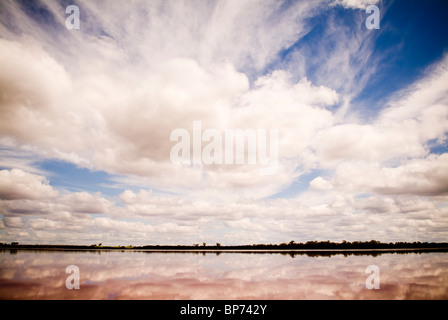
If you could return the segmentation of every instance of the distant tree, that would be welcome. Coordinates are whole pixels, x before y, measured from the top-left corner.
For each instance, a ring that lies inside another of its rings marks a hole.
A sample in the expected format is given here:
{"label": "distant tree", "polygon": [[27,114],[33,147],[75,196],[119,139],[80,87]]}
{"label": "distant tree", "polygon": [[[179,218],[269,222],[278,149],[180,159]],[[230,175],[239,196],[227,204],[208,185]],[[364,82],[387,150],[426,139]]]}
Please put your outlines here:
{"label": "distant tree", "polygon": [[222,246],[221,245],[221,244],[217,242],[216,245],[218,247]]}
{"label": "distant tree", "polygon": [[203,244],[204,248],[206,245],[206,243],[204,241]]}

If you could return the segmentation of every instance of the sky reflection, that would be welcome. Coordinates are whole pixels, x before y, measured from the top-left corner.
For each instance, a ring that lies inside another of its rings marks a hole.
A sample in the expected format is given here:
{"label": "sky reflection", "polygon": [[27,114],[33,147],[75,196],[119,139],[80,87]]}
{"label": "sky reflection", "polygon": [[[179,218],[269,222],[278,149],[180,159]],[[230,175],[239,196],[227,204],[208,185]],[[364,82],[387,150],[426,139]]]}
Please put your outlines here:
{"label": "sky reflection", "polygon": [[[310,257],[306,255],[258,254],[232,253],[215,254],[124,252],[102,252],[22,251],[13,252],[6,250],[0,252],[0,299],[191,299],[195,300],[210,299],[354,299],[448,299],[448,253],[428,253],[365,255],[339,255]],[[80,290],[68,290],[65,286],[65,280],[69,275],[65,273],[65,267],[74,264],[80,268]],[[365,272],[366,267],[373,264],[380,268],[380,290],[368,290],[365,285],[368,276]]]}

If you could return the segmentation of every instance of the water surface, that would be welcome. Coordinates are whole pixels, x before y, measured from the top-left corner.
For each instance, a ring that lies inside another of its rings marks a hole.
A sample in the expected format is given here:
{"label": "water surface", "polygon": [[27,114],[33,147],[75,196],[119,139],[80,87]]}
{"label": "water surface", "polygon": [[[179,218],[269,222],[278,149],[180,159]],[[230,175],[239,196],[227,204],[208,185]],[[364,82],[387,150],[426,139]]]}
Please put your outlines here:
{"label": "water surface", "polygon": [[[0,299],[206,299],[376,299],[448,299],[448,253],[385,253],[336,255],[261,253],[176,253],[116,251],[56,251],[4,250],[0,253]],[[65,283],[68,276],[65,271],[68,265],[77,265],[80,271],[80,290],[67,290]],[[366,280],[369,275],[364,272],[369,265],[377,265],[380,271],[380,290],[370,290],[366,289]]]}

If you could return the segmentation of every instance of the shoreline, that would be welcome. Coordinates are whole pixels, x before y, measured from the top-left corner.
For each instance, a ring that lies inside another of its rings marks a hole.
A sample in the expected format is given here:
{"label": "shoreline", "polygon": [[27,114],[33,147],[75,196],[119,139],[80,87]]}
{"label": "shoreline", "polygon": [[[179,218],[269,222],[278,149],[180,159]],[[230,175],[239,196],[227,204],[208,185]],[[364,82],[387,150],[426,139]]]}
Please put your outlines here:
{"label": "shoreline", "polygon": [[216,254],[227,253],[244,253],[251,254],[255,253],[264,254],[304,254],[309,253],[322,254],[367,253],[408,253],[439,252],[448,252],[448,247],[415,248],[377,248],[355,249],[340,249],[336,248],[332,249],[233,249],[217,249],[213,248],[203,249],[193,249],[187,248],[183,249],[177,248],[166,249],[162,248],[115,248],[111,247],[95,248],[91,248],[87,247],[83,248],[59,247],[27,246],[14,246],[4,247],[0,247],[0,251],[6,250],[10,251],[12,250],[17,251],[21,250],[26,251],[80,251],[103,252],[135,252],[158,253],[212,253]]}

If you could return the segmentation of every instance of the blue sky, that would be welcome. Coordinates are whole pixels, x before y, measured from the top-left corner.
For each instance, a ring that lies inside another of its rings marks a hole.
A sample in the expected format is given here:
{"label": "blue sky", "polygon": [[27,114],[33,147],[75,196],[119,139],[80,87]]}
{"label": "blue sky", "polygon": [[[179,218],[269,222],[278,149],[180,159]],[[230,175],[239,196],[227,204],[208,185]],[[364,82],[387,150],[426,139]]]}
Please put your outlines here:
{"label": "blue sky", "polygon": [[[125,6],[112,2],[88,1],[7,1],[0,3],[0,49],[2,60],[9,62],[1,73],[0,164],[1,173],[0,196],[0,241],[34,243],[83,243],[188,244],[200,242],[229,244],[319,240],[447,241],[447,167],[448,95],[445,84],[448,76],[446,1],[392,1],[344,0],[312,1],[137,1]],[[193,121],[201,121],[203,129],[278,130],[278,163],[274,174],[260,176],[260,164],[176,166],[169,154],[175,144],[169,137],[175,128],[192,132]],[[380,30],[368,30],[365,25],[367,5],[376,4],[381,12]],[[76,3],[80,10],[80,29],[67,30],[65,6]]]}
{"label": "blue sky", "polygon": [[50,184],[58,187],[67,189],[69,191],[74,192],[78,191],[99,192],[110,194],[111,192],[109,185],[113,183],[110,176],[106,172],[96,171],[91,171],[85,168],[80,168],[73,164],[67,162],[51,160],[45,160],[41,163],[35,163],[36,167],[47,172],[49,176]]}
{"label": "blue sky", "polygon": [[417,1],[393,1],[382,19],[382,30],[379,34],[375,44],[375,54],[381,56],[382,69],[371,81],[367,89],[360,95],[359,99],[365,99],[373,103],[386,101],[389,95],[411,84],[422,75],[428,65],[442,58],[446,52],[448,41],[444,31],[448,28],[448,23],[442,16],[448,5],[445,1],[430,1],[423,6]]}

